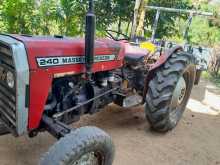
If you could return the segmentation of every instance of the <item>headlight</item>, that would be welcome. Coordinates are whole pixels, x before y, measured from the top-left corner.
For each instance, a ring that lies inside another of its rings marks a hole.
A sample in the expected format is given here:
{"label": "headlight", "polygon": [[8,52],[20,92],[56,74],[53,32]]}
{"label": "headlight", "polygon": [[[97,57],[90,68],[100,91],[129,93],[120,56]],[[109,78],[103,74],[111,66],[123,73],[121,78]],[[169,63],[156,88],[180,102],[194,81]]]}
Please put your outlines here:
{"label": "headlight", "polygon": [[15,80],[14,81],[14,76],[12,72],[8,71],[7,74],[7,83],[10,88],[14,88]]}

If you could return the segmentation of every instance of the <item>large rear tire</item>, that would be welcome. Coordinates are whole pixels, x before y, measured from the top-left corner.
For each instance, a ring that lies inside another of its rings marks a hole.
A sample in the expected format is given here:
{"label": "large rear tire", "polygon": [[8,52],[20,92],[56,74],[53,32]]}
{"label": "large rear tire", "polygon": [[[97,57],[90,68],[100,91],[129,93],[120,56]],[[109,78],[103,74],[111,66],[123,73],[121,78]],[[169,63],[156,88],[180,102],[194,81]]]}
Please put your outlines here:
{"label": "large rear tire", "polygon": [[52,146],[42,159],[40,163],[40,165],[111,165],[113,161],[114,155],[114,146],[112,141],[110,137],[103,131],[95,127],[84,127],[77,129],[59,140],[54,146]]}
{"label": "large rear tire", "polygon": [[193,60],[194,60],[192,55],[181,51],[177,51],[179,52],[173,54],[167,61],[167,62],[156,71],[154,76],[152,80],[150,81],[148,91],[146,97],[146,106],[145,108],[146,116],[152,127],[155,131],[162,132],[166,132],[175,128],[177,124],[181,118],[190,97],[191,91],[194,84],[195,78],[195,68]]}

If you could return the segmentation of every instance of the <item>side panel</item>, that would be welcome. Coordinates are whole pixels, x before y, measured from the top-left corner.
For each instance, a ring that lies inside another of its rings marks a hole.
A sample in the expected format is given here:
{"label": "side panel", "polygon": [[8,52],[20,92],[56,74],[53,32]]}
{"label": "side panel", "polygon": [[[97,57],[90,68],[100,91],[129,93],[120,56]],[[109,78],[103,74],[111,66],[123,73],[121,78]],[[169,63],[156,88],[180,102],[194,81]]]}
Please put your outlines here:
{"label": "side panel", "polygon": [[[67,57],[75,57],[82,58],[84,53],[84,48],[76,42],[76,46],[69,42],[59,43],[54,42],[51,47],[51,43],[45,42],[45,44],[36,42],[28,42],[25,44],[28,52],[29,63],[31,67],[30,72],[30,89],[29,122],[28,126],[29,130],[32,130],[38,128],[41,120],[42,115],[44,111],[44,106],[46,102],[51,85],[54,78],[59,77],[63,75],[75,75],[85,73],[85,65],[80,63],[71,64],[57,65],[52,66],[53,64],[46,66],[39,66],[38,62],[41,58],[45,59],[50,58],[54,59],[58,58],[58,60]],[[95,59],[99,59],[98,62],[94,63],[92,70],[95,72],[105,71],[112,70],[119,68],[123,66],[124,58],[124,48],[118,49],[120,46],[120,42],[117,48],[108,48],[108,44],[107,46],[100,45],[96,45],[95,55],[98,57]],[[103,61],[99,57],[106,55],[115,55],[116,58],[113,61],[111,57],[107,61]]]}
{"label": "side panel", "polygon": [[[29,130],[32,130],[38,128],[41,120],[42,115],[44,110],[44,106],[46,102],[51,85],[52,81],[54,77],[59,77],[59,75],[71,74],[72,75],[77,74],[84,73],[85,69],[83,64],[75,64],[77,65],[72,65],[65,68],[66,67],[56,67],[48,69],[40,69],[36,71],[30,71],[31,76],[30,79],[30,96],[29,125]],[[108,70],[109,67],[116,68],[120,68],[118,67],[122,66],[122,61],[113,61],[109,62],[105,62],[95,63],[93,67],[93,71],[99,71],[100,69],[104,71],[104,70]]]}
{"label": "side panel", "polygon": [[44,70],[36,72],[37,71],[31,71],[30,74],[31,74],[30,81],[30,96],[29,115],[29,125],[28,123],[29,130],[35,129],[38,127],[41,120],[41,118],[48,95],[51,86],[52,78],[53,80],[52,74],[51,74],[46,71],[42,71]]}

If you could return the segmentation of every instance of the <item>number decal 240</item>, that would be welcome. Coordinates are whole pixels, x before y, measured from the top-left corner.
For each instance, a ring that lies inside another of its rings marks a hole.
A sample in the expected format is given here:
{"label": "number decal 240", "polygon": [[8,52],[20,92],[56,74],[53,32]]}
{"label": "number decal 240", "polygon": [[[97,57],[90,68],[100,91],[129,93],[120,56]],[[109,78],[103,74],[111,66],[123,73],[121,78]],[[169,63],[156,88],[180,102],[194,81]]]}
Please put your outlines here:
{"label": "number decal 240", "polygon": [[42,66],[52,65],[56,65],[59,64],[59,59],[53,58],[55,59],[40,59],[39,61],[39,65]]}

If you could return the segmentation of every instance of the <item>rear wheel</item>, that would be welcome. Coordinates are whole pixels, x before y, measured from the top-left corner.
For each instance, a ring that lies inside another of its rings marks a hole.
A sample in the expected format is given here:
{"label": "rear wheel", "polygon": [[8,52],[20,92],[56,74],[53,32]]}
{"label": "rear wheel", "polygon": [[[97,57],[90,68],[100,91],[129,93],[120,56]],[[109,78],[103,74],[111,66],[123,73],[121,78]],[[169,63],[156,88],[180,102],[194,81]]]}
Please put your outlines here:
{"label": "rear wheel", "polygon": [[192,55],[184,52],[178,52],[171,55],[171,56],[164,65],[155,72],[155,75],[149,84],[149,88],[146,97],[146,106],[145,108],[146,116],[151,125],[154,130],[161,132],[166,132],[174,128],[180,120],[185,109],[191,93],[192,88],[194,83],[195,75],[195,68],[192,62],[193,60]]}
{"label": "rear wheel", "polygon": [[52,146],[48,152],[43,158],[40,163],[40,165],[111,165],[113,161],[114,155],[114,147],[111,138],[103,131],[95,127],[83,127],[78,129],[67,135],[59,141],[53,146]]}

